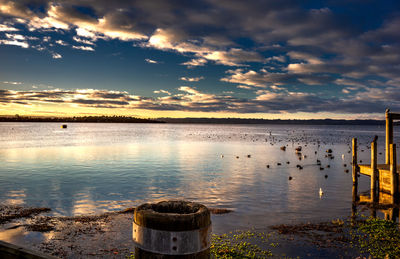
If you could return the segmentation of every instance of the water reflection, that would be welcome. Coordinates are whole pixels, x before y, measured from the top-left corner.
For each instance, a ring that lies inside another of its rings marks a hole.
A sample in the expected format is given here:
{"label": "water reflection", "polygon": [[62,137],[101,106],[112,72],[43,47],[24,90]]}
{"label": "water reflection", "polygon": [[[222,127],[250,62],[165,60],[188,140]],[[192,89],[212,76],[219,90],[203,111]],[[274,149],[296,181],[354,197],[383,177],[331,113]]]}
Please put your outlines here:
{"label": "water reflection", "polygon": [[[59,124],[14,124],[11,132],[9,124],[0,124],[0,201],[15,204],[40,207],[50,207],[53,214],[66,216],[98,213],[128,207],[133,207],[144,202],[152,202],[168,199],[186,199],[203,203],[211,207],[233,208],[233,213],[215,219],[216,227],[225,232],[233,228],[248,227],[263,227],[273,224],[329,219],[348,215],[351,201],[348,191],[351,187],[351,175],[344,172],[343,163],[350,164],[349,157],[340,158],[349,150],[348,141],[354,135],[371,135],[371,131],[360,132],[353,128],[317,127],[300,126],[242,125],[186,125],[76,124],[68,125],[68,130],[60,131]],[[333,148],[336,158],[332,160],[324,157],[326,148]],[[296,145],[303,145],[301,161],[294,151]],[[321,160],[325,170],[321,172],[316,160]],[[360,153],[360,159],[368,159],[368,152]],[[287,145],[286,151],[279,150],[282,145]],[[324,196],[319,197],[320,188],[324,190]],[[297,164],[301,165],[303,169],[299,170]],[[360,180],[361,188],[364,181]]]}
{"label": "water reflection", "polygon": [[7,197],[4,202],[4,203],[12,205],[24,205],[25,203],[26,195],[25,190],[12,190],[5,194],[5,197]]}
{"label": "water reflection", "polygon": [[397,198],[397,197],[387,193],[381,190],[377,192],[377,202],[373,202],[371,198],[371,193],[367,194],[363,194],[357,195],[357,187],[353,185],[353,189],[352,193],[353,197],[352,210],[351,218],[356,221],[358,213],[358,211],[362,212],[368,210],[371,217],[381,217],[386,220],[398,221],[398,219],[400,224],[399,211],[400,203]]}

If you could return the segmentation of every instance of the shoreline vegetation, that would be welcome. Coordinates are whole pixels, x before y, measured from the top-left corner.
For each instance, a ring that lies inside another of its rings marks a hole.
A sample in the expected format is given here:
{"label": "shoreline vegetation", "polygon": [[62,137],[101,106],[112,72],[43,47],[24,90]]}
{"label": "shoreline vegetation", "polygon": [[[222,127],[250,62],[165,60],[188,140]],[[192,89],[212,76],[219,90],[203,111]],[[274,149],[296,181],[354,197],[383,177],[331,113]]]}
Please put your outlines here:
{"label": "shoreline vegetation", "polygon": [[14,116],[0,116],[0,122],[55,122],[66,123],[70,122],[85,123],[163,123],[162,121],[158,121],[149,119],[145,119],[133,117],[119,116],[93,116],[71,117],[46,117],[26,116],[22,116],[16,115]]}
{"label": "shoreline vegetation", "polygon": [[[19,116],[21,115],[8,116],[0,116],[0,122],[49,122],[72,123],[74,122],[79,123],[152,123],[197,124],[267,124],[280,125],[284,124],[289,125],[368,125],[385,126],[385,120],[346,120],[330,119],[290,120],[272,119],[274,120],[264,119],[255,119],[233,118],[165,118],[149,119],[125,116],[85,116],[63,117],[52,117],[30,116]],[[396,125],[400,125],[400,121],[394,124]]]}
{"label": "shoreline vegetation", "polygon": [[[268,226],[263,230],[250,229],[246,230],[236,230],[228,233],[212,235],[211,254],[216,258],[262,258],[271,257],[275,258],[336,257],[368,258],[369,255],[375,258],[398,258],[400,254],[400,232],[398,223],[391,221],[358,215],[357,218],[337,219],[321,222],[313,222]],[[69,217],[63,216],[51,216],[44,214],[52,210],[48,208],[32,208],[10,205],[0,205],[0,214],[3,218],[0,225],[3,231],[11,231],[19,229],[35,234],[36,239],[31,239],[28,243],[21,240],[19,245],[29,244],[28,248],[63,258],[84,258],[91,256],[102,258],[133,258],[134,245],[131,241],[131,227],[134,208],[129,208],[118,211],[105,213],[98,215],[85,215]],[[212,214],[222,214],[230,212],[229,210],[217,212],[212,210]],[[358,205],[368,209],[368,205]],[[41,239],[40,235],[49,237]]]}

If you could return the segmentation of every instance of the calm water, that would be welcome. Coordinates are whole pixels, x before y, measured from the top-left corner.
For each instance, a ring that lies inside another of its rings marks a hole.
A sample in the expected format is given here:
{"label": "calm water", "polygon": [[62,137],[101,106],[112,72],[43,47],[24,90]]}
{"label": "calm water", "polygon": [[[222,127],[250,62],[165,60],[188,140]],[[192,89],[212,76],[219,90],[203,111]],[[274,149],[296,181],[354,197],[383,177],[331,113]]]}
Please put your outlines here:
{"label": "calm water", "polygon": [[[213,216],[214,232],[221,232],[252,227],[262,229],[271,224],[316,221],[349,216],[351,212],[351,192],[350,143],[352,137],[358,137],[360,144],[360,159],[369,162],[370,154],[367,146],[375,134],[379,136],[378,148],[383,154],[378,156],[378,160],[384,162],[384,127],[372,126],[317,126],[255,125],[187,125],[161,124],[99,124],[69,123],[67,129],[61,129],[59,123],[0,123],[0,202],[4,204],[50,207],[55,215],[69,215],[92,214],[134,206],[144,203],[170,199],[183,199],[200,202],[208,206],[234,209],[233,213]],[[359,191],[368,190],[369,178],[361,177]],[[299,160],[293,149],[299,145],[303,146],[303,159]],[[333,150],[334,159],[325,158],[325,151],[328,147]],[[316,164],[317,159],[321,160],[323,167],[330,166],[322,171]],[[287,145],[287,151],[279,150],[282,145]],[[302,165],[305,169],[297,170],[296,164]],[[324,196],[319,196],[319,188],[324,190]]]}

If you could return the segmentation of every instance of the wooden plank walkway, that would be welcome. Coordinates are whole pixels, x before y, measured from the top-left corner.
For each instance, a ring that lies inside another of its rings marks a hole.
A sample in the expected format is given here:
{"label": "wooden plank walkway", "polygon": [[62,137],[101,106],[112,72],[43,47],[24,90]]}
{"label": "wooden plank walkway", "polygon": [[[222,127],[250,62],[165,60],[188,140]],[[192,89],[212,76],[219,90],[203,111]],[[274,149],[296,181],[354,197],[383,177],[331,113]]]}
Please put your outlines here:
{"label": "wooden plank walkway", "polygon": [[[372,169],[370,164],[359,164],[359,173],[367,176],[371,176]],[[377,167],[377,171],[378,169],[379,173],[389,173],[390,171],[390,165],[386,164],[378,164]],[[397,165],[397,173],[400,173],[400,165]]]}

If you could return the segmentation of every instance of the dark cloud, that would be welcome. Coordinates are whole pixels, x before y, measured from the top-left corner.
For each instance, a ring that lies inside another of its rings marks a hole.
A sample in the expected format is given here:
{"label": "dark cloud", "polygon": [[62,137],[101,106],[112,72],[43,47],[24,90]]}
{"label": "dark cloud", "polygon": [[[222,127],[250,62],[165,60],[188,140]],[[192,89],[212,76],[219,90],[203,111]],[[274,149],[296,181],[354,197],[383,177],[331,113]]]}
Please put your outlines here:
{"label": "dark cloud", "polygon": [[71,103],[84,104],[90,105],[97,104],[109,104],[122,106],[130,104],[128,103],[130,102],[122,101],[116,101],[108,100],[84,99],[78,99],[76,100],[72,100]]}

